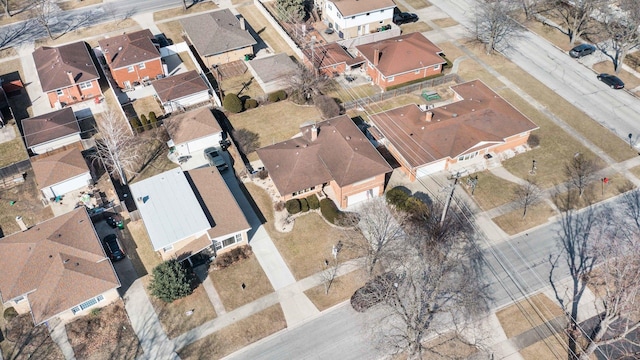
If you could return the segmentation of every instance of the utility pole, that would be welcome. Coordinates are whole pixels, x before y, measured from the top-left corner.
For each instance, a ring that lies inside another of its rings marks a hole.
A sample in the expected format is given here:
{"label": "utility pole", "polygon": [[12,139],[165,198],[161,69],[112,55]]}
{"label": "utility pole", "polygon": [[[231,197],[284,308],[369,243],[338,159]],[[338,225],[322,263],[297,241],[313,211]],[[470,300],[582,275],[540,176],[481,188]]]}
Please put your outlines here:
{"label": "utility pole", "polygon": [[460,172],[457,172],[454,179],[454,183],[451,189],[450,195],[449,196],[445,204],[440,222],[441,226],[444,222],[447,213],[454,195],[455,188],[457,184],[460,177]]}

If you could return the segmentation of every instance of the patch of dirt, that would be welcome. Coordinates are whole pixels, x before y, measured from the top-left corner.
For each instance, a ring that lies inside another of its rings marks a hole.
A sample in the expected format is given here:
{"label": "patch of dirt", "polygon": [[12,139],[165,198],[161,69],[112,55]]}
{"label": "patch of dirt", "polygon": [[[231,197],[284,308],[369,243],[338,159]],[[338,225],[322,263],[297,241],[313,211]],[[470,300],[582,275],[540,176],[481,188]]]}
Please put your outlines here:
{"label": "patch of dirt", "polygon": [[8,189],[0,189],[0,235],[8,235],[21,230],[15,220],[16,216],[22,216],[25,224],[29,227],[53,217],[53,213],[49,206],[44,206],[41,201],[41,195],[36,184],[33,170],[28,170],[25,177],[25,181],[21,184]]}
{"label": "patch of dirt", "polygon": [[122,301],[118,300],[117,302],[101,309],[96,315],[90,314],[80,318],[66,325],[67,334],[77,359],[97,360],[118,359],[134,359],[143,353],[138,338],[133,330]]}
{"label": "patch of dirt", "polygon": [[48,328],[44,325],[34,327],[30,314],[23,314],[13,319],[7,323],[5,334],[6,338],[3,342],[3,355],[5,359],[19,360],[26,359],[39,359],[64,360],[64,357],[60,349],[54,341],[50,337]]}

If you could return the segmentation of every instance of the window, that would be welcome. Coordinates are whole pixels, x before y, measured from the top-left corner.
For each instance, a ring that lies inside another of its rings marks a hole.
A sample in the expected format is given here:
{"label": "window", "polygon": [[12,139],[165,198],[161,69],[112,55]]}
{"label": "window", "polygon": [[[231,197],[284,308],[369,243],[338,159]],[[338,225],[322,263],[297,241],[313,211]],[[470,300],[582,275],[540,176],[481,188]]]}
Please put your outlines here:
{"label": "window", "polygon": [[216,251],[221,249],[232,245],[242,241],[242,235],[243,234],[239,233],[233,236],[226,239],[222,240],[222,242],[218,241],[213,241]]}
{"label": "window", "polygon": [[392,77],[388,77],[387,80],[389,82],[393,82],[394,80],[394,76],[390,76]]}
{"label": "window", "polygon": [[142,70],[146,68],[145,63],[140,63],[138,66],[140,70]]}
{"label": "window", "polygon": [[438,64],[434,66],[434,70],[439,70],[440,68],[440,64]]}
{"label": "window", "polygon": [[173,250],[173,245],[170,245],[163,248],[164,253],[165,252],[167,252]]}
{"label": "window", "polygon": [[418,70],[415,71],[415,74],[419,74],[420,72],[419,68]]}
{"label": "window", "polygon": [[371,13],[366,13],[366,16],[369,16],[370,14]]}
{"label": "window", "polygon": [[86,82],[84,82],[79,84],[80,89],[88,89],[93,87],[93,83],[90,81]]}
{"label": "window", "polygon": [[355,19],[355,16],[352,16],[351,18],[352,20]]}
{"label": "window", "polygon": [[469,160],[475,158],[478,154],[477,150],[476,152],[460,156],[458,159],[458,161],[464,161]]}
{"label": "window", "polygon": [[96,297],[86,301],[83,303],[71,309],[74,315],[79,312],[97,304],[99,302],[104,300],[104,299],[103,295],[100,295]]}
{"label": "window", "polygon": [[327,4],[327,6],[329,10],[333,10],[331,4]]}
{"label": "window", "polygon": [[134,67],[133,65],[128,67],[128,71],[129,73],[134,72]]}
{"label": "window", "polygon": [[57,89],[59,90],[56,90],[56,93],[58,97],[63,96],[64,94],[62,90],[61,89]]}
{"label": "window", "polygon": [[295,192],[292,194],[294,196],[306,193],[311,191],[315,189],[315,185],[314,187],[312,187],[302,190]]}

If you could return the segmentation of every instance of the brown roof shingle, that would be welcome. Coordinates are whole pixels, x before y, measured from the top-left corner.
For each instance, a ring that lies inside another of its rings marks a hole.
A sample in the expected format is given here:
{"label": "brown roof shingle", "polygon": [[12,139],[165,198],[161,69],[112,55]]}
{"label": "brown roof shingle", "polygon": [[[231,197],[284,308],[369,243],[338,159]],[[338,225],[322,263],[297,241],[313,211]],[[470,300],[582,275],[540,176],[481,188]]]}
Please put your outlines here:
{"label": "brown roof shingle", "polygon": [[213,134],[221,132],[222,130],[217,120],[213,115],[211,111],[208,107],[204,107],[198,109],[174,115],[163,121],[169,135],[175,144],[179,144],[204,137]]}
{"label": "brown roof shingle", "polygon": [[339,44],[334,42],[325,45],[317,46],[312,49],[307,47],[303,51],[307,59],[312,63],[314,67],[320,69],[343,63],[345,63],[349,66],[366,61],[361,57],[353,57]]}
{"label": "brown roof shingle", "polygon": [[53,185],[80,175],[88,173],[89,169],[81,152],[78,148],[74,148],[44,157],[40,157],[32,162],[32,166],[36,181],[40,189]]}
{"label": "brown roof shingle", "polygon": [[112,69],[116,69],[126,67],[133,65],[160,58],[160,53],[152,41],[153,36],[150,30],[145,29],[135,32],[116,36],[101,40],[98,43],[104,54],[106,60]]}
{"label": "brown roof shingle", "polygon": [[375,50],[379,50],[377,69],[385,76],[392,76],[403,73],[410,72],[439,64],[446,64],[446,61],[439,55],[443,51],[439,48],[420,33],[416,32],[394,37],[377,42],[356,46],[357,51],[372,64],[375,64],[374,58]]}
{"label": "brown roof shingle", "polygon": [[257,44],[256,41],[248,31],[242,28],[240,20],[228,9],[224,9],[199,15],[193,16],[180,20],[182,26],[197,50],[203,56],[210,56],[219,54]]}
{"label": "brown roof shingle", "polygon": [[164,103],[204,91],[208,91],[209,88],[195,69],[187,72],[176,75],[153,81],[152,84],[156,92],[162,103]]}
{"label": "brown roof shingle", "polygon": [[92,80],[99,78],[99,74],[95,65],[89,53],[85,41],[74,43],[57,47],[41,47],[35,50],[32,54],[43,92],[49,92],[58,89],[66,88],[73,85],[68,73],[69,72],[77,84]]}
{"label": "brown roof shingle", "polygon": [[301,128],[302,136],[256,150],[259,156],[281,195],[288,194],[334,180],[341,187],[361,181],[393,170],[362,132],[348,116],[343,115],[315,124],[318,132],[316,141],[310,140],[314,125],[308,125]]}
{"label": "brown roof shingle", "polygon": [[333,0],[333,2],[343,16],[349,16],[384,9],[391,8],[397,6],[393,0]]}
{"label": "brown roof shingle", "polygon": [[[536,125],[480,81],[476,80],[451,87],[453,91],[462,96],[462,100],[423,112],[416,104],[408,105],[370,116],[374,125],[383,133],[386,138],[411,166],[416,167],[446,158],[454,158],[465,153],[503,143],[509,137],[537,129]],[[433,114],[430,121],[426,121],[429,111]]]}
{"label": "brown roof shingle", "polygon": [[85,209],[81,207],[73,211],[38,224],[25,231],[12,234],[0,240],[0,294],[4,302],[23,295],[27,295],[35,324],[39,324],[62,312],[111,289],[118,288],[120,284],[110,261],[106,257],[103,249]]}
{"label": "brown roof shingle", "polygon": [[22,125],[27,147],[31,147],[73,134],[80,133],[80,128],[77,120],[71,107],[67,107],[53,112],[30,118],[22,120]]}

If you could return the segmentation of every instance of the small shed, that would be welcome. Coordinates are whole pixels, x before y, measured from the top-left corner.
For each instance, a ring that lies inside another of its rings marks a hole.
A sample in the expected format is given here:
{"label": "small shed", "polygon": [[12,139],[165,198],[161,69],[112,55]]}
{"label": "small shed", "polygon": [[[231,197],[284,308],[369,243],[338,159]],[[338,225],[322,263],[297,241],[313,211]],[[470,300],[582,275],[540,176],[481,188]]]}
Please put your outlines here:
{"label": "small shed", "polygon": [[169,113],[181,110],[188,107],[209,102],[211,97],[210,90],[207,84],[200,74],[197,71],[193,70],[187,72],[157,80],[152,82],[157,97],[161,103],[165,113]]}
{"label": "small shed", "polygon": [[89,169],[83,156],[79,148],[73,148],[43,157],[39,157],[35,160],[32,160],[32,165],[36,181],[45,198],[49,199],[54,198],[85,187],[92,183],[92,178]]}
{"label": "small shed", "polygon": [[219,146],[223,132],[217,120],[207,106],[201,108],[172,116],[164,120],[164,125],[172,140],[179,156],[194,155],[198,154],[202,155],[202,151],[206,148],[214,146]]}

